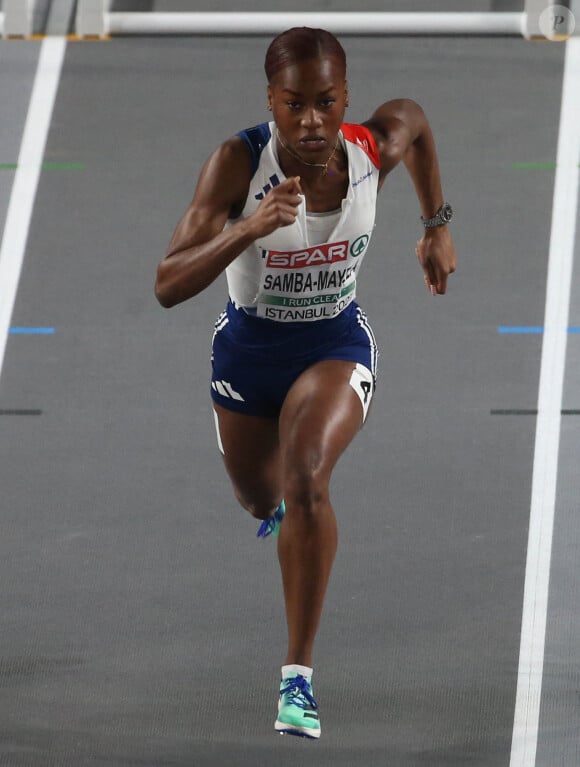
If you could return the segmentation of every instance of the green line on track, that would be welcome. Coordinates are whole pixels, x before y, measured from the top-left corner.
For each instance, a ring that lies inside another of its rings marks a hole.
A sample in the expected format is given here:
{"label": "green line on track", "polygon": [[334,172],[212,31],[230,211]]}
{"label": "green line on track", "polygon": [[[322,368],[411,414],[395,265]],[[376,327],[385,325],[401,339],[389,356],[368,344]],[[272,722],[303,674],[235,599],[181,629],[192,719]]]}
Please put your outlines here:
{"label": "green line on track", "polygon": [[556,168],[556,162],[512,162],[512,169],[521,169],[544,170],[552,170]]}
{"label": "green line on track", "polygon": [[[54,170],[85,170],[85,164],[76,162],[44,162],[41,169],[49,171]],[[15,163],[0,163],[0,171],[5,170],[16,170],[19,164]]]}
{"label": "green line on track", "polygon": [[556,162],[512,162],[512,168],[517,169],[539,169],[537,170],[549,169],[551,170],[556,168]]}
{"label": "green line on track", "polygon": [[45,162],[42,166],[43,170],[85,170],[85,164],[76,162]]}

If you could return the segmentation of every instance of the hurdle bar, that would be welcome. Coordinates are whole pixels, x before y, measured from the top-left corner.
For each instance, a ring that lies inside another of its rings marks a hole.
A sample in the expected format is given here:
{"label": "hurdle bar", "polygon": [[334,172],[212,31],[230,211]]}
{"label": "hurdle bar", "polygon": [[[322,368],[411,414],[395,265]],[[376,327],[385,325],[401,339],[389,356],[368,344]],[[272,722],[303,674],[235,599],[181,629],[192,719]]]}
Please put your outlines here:
{"label": "hurdle bar", "polygon": [[25,38],[33,34],[33,25],[34,7],[37,0],[4,0],[0,17],[0,36],[6,38],[12,37]]}
{"label": "hurdle bar", "polygon": [[526,30],[526,13],[489,13],[463,12],[458,13],[388,12],[195,12],[109,12],[110,0],[78,0],[76,20],[76,34],[80,37],[103,37],[121,35],[272,35],[294,26],[322,27],[336,34],[349,35],[494,35],[523,36]]}
{"label": "hurdle bar", "polygon": [[74,31],[78,37],[106,38],[117,35],[273,35],[294,26],[322,27],[339,35],[414,36],[520,36],[530,40],[558,38],[546,32],[546,16],[554,8],[553,22],[559,25],[557,31],[562,39],[580,30],[580,0],[559,0],[569,11],[566,17],[560,15],[558,0],[524,0],[524,11],[518,12],[246,12],[110,12],[112,0],[78,0]]}

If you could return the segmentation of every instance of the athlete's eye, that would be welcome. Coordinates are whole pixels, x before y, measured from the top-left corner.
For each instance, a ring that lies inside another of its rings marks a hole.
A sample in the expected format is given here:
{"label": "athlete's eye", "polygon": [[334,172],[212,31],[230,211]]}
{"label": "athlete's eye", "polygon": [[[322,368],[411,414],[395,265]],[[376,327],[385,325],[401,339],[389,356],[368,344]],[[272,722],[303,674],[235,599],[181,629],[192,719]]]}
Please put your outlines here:
{"label": "athlete's eye", "polygon": [[295,111],[299,109],[301,105],[300,102],[294,101],[286,101],[287,105],[291,110]]}
{"label": "athlete's eye", "polygon": [[320,103],[323,108],[328,108],[332,106],[336,101],[336,99],[332,98],[325,98],[327,99],[323,99]]}

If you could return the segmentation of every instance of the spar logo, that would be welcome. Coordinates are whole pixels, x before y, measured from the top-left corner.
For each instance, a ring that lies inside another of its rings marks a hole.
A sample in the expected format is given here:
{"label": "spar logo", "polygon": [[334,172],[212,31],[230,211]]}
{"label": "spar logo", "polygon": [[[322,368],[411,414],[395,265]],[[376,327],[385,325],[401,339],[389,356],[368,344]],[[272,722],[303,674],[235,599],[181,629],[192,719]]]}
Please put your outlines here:
{"label": "spar logo", "polygon": [[334,263],[347,260],[348,254],[348,239],[347,241],[325,244],[295,251],[277,251],[271,250],[265,252],[266,264],[268,267],[285,269],[292,269],[308,267]]}

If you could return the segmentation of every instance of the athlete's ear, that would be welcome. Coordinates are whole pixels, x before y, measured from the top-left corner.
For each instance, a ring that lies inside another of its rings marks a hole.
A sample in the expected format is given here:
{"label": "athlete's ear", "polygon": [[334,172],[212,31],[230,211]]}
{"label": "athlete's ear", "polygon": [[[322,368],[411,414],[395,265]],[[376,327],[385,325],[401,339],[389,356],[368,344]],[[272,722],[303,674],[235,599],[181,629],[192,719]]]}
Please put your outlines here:
{"label": "athlete's ear", "polygon": [[272,112],[272,103],[273,99],[272,90],[270,85],[268,85],[267,88],[267,109]]}
{"label": "athlete's ear", "polygon": [[349,96],[348,81],[345,80],[345,89],[344,93],[345,99],[345,106],[348,107],[349,105]]}

